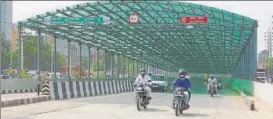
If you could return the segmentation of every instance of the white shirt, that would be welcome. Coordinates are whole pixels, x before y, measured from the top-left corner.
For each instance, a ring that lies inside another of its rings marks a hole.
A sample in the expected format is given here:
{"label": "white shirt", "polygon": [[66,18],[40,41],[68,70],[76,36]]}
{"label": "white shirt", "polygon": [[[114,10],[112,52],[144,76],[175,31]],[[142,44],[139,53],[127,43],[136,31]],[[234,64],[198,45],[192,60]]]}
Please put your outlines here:
{"label": "white shirt", "polygon": [[147,75],[146,74],[143,78],[141,75],[138,75],[135,81],[135,84],[149,84],[149,82],[148,81],[152,79]]}
{"label": "white shirt", "polygon": [[208,80],[208,81],[210,84],[215,83],[217,83],[217,79],[215,78],[211,79],[210,77]]}

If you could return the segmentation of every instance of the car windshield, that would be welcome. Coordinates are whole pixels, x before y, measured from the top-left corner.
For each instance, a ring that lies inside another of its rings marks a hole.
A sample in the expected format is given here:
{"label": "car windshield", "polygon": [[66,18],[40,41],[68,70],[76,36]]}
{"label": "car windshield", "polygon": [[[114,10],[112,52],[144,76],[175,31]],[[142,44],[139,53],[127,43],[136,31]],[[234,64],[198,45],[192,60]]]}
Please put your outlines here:
{"label": "car windshield", "polygon": [[165,81],[165,80],[164,76],[152,76],[151,79],[155,81]]}

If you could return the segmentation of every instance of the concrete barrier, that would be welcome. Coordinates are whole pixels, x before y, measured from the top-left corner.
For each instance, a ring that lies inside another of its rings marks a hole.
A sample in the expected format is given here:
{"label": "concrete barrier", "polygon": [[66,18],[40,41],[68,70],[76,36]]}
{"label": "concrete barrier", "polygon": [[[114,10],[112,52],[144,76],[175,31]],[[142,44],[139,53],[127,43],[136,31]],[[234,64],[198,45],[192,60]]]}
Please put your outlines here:
{"label": "concrete barrier", "polygon": [[33,92],[37,92],[37,88],[38,80],[34,79],[13,79],[11,80],[1,80],[1,91],[3,94],[12,93],[18,93]]}
{"label": "concrete barrier", "polygon": [[267,104],[269,104],[268,106],[273,109],[273,85],[271,84],[262,83],[258,82],[254,82],[254,96]]}
{"label": "concrete barrier", "polygon": [[83,97],[87,97],[94,96],[111,94],[118,93],[128,92],[132,92],[133,90],[132,82],[128,80],[100,80],[96,81],[53,81],[49,82],[50,92],[50,96],[52,100],[57,100],[74,98]]}
{"label": "concrete barrier", "polygon": [[41,102],[45,101],[49,101],[50,100],[50,96],[35,96],[37,97],[23,98],[9,100],[1,101],[1,108],[13,106],[16,106],[28,104]]}

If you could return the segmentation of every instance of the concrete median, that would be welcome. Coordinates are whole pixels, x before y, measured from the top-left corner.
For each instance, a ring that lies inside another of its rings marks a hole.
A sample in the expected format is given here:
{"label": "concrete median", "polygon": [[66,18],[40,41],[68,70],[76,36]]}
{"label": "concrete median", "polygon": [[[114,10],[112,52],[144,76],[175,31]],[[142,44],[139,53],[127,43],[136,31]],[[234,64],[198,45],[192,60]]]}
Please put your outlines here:
{"label": "concrete median", "polygon": [[3,108],[12,106],[16,106],[28,104],[41,102],[45,101],[49,101],[50,100],[50,96],[36,96],[34,97],[30,97],[20,98],[5,100],[1,101],[1,107]]}
{"label": "concrete median", "polygon": [[70,99],[73,98],[86,97],[104,95],[115,94],[119,93],[132,92],[133,90],[132,82],[129,80],[91,80],[89,81],[53,81],[49,82],[50,95],[52,100]]}
{"label": "concrete median", "polygon": [[10,80],[2,80],[1,83],[1,90],[2,94],[19,93],[26,93],[37,92],[38,87],[37,89],[38,80],[34,79],[14,79]]}

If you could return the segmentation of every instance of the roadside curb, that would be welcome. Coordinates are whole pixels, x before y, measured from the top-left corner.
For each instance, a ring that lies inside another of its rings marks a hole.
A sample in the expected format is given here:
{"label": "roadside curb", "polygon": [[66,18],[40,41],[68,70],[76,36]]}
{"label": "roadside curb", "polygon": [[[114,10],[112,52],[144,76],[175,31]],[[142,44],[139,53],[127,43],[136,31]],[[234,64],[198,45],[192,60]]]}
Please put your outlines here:
{"label": "roadside curb", "polygon": [[1,94],[7,94],[20,93],[33,93],[39,91],[36,89],[7,89],[9,90],[4,89],[2,91],[1,89]]}
{"label": "roadside curb", "polygon": [[14,106],[24,105],[29,104],[41,102],[48,101],[51,99],[50,96],[43,95],[41,96],[33,97],[29,98],[25,98],[15,99],[11,100],[1,101],[1,108],[9,107]]}
{"label": "roadside curb", "polygon": [[243,91],[240,91],[240,93],[241,97],[245,100],[244,101],[247,105],[251,111],[255,111],[256,109],[255,108],[255,104],[254,100],[251,99],[247,97]]}

